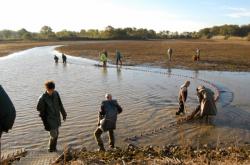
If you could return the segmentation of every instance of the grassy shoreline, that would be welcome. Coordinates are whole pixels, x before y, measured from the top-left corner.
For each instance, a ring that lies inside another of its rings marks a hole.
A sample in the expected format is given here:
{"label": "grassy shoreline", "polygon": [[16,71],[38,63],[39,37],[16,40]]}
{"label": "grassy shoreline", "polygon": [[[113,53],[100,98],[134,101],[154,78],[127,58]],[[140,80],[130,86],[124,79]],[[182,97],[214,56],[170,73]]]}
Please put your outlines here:
{"label": "grassy shoreline", "polygon": [[40,46],[46,46],[53,45],[57,42],[40,42],[32,41],[34,42],[30,41],[0,41],[0,57],[6,56],[13,53],[24,50]]}
{"label": "grassy shoreline", "polygon": [[[117,41],[85,43],[76,43],[56,48],[60,52],[68,54],[75,56],[87,58],[97,60],[99,60],[98,53],[104,49],[108,51],[109,55],[109,59],[114,63],[115,49],[120,50],[124,57],[124,65],[140,65],[155,66],[165,68],[177,68],[195,70],[205,70],[228,71],[250,71],[250,42],[238,41],[224,41],[202,40],[173,40],[161,41],[157,40],[155,41]],[[195,53],[196,48],[201,48],[201,62],[194,62],[192,57]],[[167,50],[169,47],[173,48],[173,59],[170,63],[167,58]]]}
{"label": "grassy shoreline", "polygon": [[[104,49],[108,50],[110,60],[114,63],[115,49],[119,49],[124,57],[123,61],[125,65],[140,65],[153,66],[165,68],[173,68],[195,70],[233,71],[243,71],[250,72],[250,42],[244,41],[231,41],[209,40],[158,40],[150,41],[112,40],[110,41],[67,41],[43,42],[33,41],[35,42],[27,41],[0,41],[0,57],[8,55],[15,52],[39,46],[60,45],[64,45],[64,46],[56,48],[59,52],[75,56],[98,60],[99,60],[98,53]],[[201,62],[193,62],[192,57],[195,53],[196,48],[201,48]],[[170,63],[167,58],[167,50],[170,46],[173,50],[173,59]]]}

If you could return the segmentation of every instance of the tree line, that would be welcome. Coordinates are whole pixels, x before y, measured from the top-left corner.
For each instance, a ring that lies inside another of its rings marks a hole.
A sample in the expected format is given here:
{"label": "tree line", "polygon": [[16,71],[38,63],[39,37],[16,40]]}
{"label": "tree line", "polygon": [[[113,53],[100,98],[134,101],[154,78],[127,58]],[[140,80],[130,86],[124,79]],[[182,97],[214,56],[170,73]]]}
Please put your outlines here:
{"label": "tree line", "polygon": [[182,33],[167,31],[169,30],[157,32],[151,29],[150,30],[142,28],[115,28],[111,26],[107,26],[104,30],[92,29],[87,30],[83,29],[78,32],[74,31],[65,30],[54,32],[51,27],[47,26],[43,26],[39,32],[30,32],[23,28],[17,31],[9,30],[0,30],[0,40],[90,40],[94,39],[94,40],[98,39],[102,40],[111,39],[136,39],[140,40],[155,39],[197,39],[203,37],[210,38],[217,35],[230,36],[238,36],[242,37],[249,36],[250,39],[250,25],[239,26],[237,25],[224,25],[222,26],[215,26],[211,28],[204,28],[197,32],[182,32]]}
{"label": "tree line", "polygon": [[217,35],[225,36],[227,38],[232,36],[243,37],[248,37],[249,40],[250,38],[250,24],[246,25],[241,25],[243,26],[235,25],[230,25],[214,26],[215,27],[201,29],[199,32],[199,36],[202,37],[210,38],[214,36],[219,36]]}

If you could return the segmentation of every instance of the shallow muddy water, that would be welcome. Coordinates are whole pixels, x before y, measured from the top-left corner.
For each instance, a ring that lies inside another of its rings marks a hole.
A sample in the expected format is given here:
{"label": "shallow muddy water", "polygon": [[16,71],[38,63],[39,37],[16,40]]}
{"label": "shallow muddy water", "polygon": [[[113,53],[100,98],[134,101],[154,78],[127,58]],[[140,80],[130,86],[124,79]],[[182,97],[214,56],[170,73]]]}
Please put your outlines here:
{"label": "shallow muddy water", "polygon": [[[249,87],[250,77],[250,73],[198,71],[192,71],[173,69],[164,69],[141,67],[127,67],[117,68],[112,66],[107,68],[103,68],[94,66],[97,62],[81,58],[69,57],[66,65],[54,63],[53,56],[57,53],[52,46],[47,47],[39,47],[16,53],[6,57],[0,58],[0,82],[13,101],[17,111],[17,117],[13,129],[7,134],[3,134],[2,141],[2,149],[25,147],[28,149],[47,149],[48,133],[44,131],[42,123],[36,110],[37,99],[44,91],[43,83],[49,79],[56,81],[56,89],[60,94],[65,108],[68,114],[67,121],[62,123],[58,145],[59,149],[65,144],[76,146],[84,145],[90,149],[98,148],[94,140],[93,133],[96,127],[98,112],[100,108],[100,104],[104,97],[105,93],[111,93],[118,101],[123,108],[123,112],[118,118],[117,128],[116,133],[117,145],[121,146],[127,143],[123,140],[129,137],[138,136],[143,132],[145,135],[132,142],[141,145],[149,144],[158,145],[162,145],[168,143],[178,143],[183,141],[194,143],[215,143],[219,140],[220,142],[231,143],[250,142],[250,98],[250,91]],[[195,108],[197,102],[195,90],[198,84],[202,84],[210,88],[216,92],[216,88],[209,83],[216,85],[220,92],[220,97],[217,103],[218,109],[218,114],[210,125],[197,122],[168,127],[177,121],[175,114],[178,107],[177,95],[180,86],[186,80],[191,80],[187,106],[189,110],[188,113]],[[152,133],[152,130],[160,128],[164,126],[166,128]],[[106,134],[103,137],[106,142],[108,139]]]}

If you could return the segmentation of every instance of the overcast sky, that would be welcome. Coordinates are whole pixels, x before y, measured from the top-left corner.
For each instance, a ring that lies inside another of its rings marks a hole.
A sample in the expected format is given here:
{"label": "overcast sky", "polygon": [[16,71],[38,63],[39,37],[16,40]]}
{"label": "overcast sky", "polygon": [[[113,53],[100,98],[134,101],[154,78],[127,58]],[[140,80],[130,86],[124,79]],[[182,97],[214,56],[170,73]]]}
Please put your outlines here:
{"label": "overcast sky", "polygon": [[250,24],[250,0],[0,0],[0,30],[5,29],[17,30],[24,28],[29,31],[36,32],[40,31],[41,27],[45,25],[49,26],[55,31],[59,31],[64,29],[78,31],[82,29],[103,29],[107,26],[110,25],[116,28],[132,27],[153,29],[157,31],[166,30],[183,32],[184,31],[196,31],[202,28],[216,25],[231,24],[236,24],[240,25],[245,24]]}

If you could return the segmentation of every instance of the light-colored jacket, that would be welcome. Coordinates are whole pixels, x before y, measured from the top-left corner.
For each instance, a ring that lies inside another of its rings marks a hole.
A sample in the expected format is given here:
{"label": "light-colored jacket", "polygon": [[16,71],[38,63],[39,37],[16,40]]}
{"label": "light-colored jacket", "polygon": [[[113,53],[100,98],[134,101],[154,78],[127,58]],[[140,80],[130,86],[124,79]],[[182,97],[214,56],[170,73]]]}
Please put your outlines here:
{"label": "light-colored jacket", "polygon": [[201,111],[200,112],[200,116],[212,115],[216,115],[217,113],[217,109],[215,103],[214,96],[214,92],[208,88],[204,88],[206,87],[199,89],[197,93],[199,100],[200,104],[201,108],[200,106]]}
{"label": "light-colored jacket", "polygon": [[179,97],[178,95],[179,102],[184,101],[185,102],[187,98],[188,91],[186,86],[184,85],[182,85],[179,91]]}

